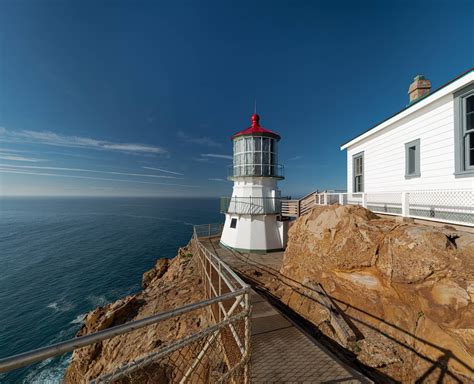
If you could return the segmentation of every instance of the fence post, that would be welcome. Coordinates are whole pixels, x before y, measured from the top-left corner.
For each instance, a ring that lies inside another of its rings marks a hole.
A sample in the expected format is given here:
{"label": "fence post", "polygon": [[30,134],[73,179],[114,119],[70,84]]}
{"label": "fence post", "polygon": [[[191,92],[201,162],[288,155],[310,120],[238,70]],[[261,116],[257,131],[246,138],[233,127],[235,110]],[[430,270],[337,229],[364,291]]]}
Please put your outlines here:
{"label": "fence post", "polygon": [[404,217],[408,217],[410,216],[409,201],[409,192],[402,192],[402,216]]}
{"label": "fence post", "polygon": [[344,201],[343,194],[341,193],[339,193],[339,203],[340,205],[344,205]]}
{"label": "fence post", "polygon": [[208,224],[208,237],[212,236],[211,235],[211,224]]}
{"label": "fence post", "polygon": [[367,208],[367,195],[366,193],[362,193],[362,206],[365,208]]}
{"label": "fence post", "polygon": [[323,203],[324,205],[328,205],[328,195],[329,194],[325,193],[323,195]]}

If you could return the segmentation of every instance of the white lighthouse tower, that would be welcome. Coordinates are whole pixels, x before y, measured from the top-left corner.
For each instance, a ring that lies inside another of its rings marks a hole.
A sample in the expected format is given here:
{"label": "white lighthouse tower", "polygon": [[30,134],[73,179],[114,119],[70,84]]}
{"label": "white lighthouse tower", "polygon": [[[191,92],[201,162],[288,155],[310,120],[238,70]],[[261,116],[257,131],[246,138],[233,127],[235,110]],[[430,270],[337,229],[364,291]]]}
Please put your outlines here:
{"label": "white lighthouse tower", "polygon": [[232,198],[221,198],[221,210],[226,216],[225,222],[221,238],[221,244],[240,251],[255,252],[265,252],[281,250],[286,246],[287,228],[287,222],[281,220],[280,212],[281,206],[280,200],[281,194],[277,187],[277,181],[283,179],[283,167],[278,164],[278,143],[280,139],[279,135],[260,126],[259,121],[259,115],[255,114],[252,117],[252,126],[232,136],[233,148],[233,164],[230,168],[229,179],[234,181]]}

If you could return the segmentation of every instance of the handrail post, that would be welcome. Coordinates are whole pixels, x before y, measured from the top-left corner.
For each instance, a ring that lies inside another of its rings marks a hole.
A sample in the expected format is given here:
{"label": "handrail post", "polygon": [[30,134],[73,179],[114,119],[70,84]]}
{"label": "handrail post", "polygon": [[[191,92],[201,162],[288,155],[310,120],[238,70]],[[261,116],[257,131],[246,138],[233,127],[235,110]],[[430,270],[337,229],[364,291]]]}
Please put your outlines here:
{"label": "handrail post", "polygon": [[366,193],[362,193],[362,206],[365,208],[367,208],[367,195]]}
{"label": "handrail post", "polygon": [[402,216],[405,217],[409,217],[410,213],[409,200],[409,192],[402,192],[402,202],[401,200],[402,206]]}

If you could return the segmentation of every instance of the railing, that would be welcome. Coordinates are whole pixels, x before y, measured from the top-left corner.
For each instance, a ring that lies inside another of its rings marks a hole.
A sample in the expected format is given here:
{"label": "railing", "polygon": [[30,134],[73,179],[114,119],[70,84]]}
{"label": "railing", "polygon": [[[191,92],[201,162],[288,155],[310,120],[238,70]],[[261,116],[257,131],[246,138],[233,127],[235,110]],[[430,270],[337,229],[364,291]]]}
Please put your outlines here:
{"label": "railing", "polygon": [[287,198],[273,197],[221,197],[221,213],[250,214],[257,214],[261,215],[268,214],[281,214],[281,201]]}
{"label": "railing", "polygon": [[228,178],[232,179],[236,177],[274,177],[280,179],[284,179],[284,169],[283,165],[277,164],[272,165],[268,164],[241,164],[237,165],[232,165],[228,166]]}
{"label": "railing", "polygon": [[[219,233],[217,225],[209,226],[195,227],[191,243],[193,254],[198,260],[202,277],[206,299],[171,310],[45,347],[6,358],[0,360],[0,372],[6,372],[83,348],[91,348],[116,337],[134,332],[134,340],[143,340],[142,350],[151,344],[147,334],[144,330],[148,326],[167,327],[180,320],[179,316],[204,316],[211,319],[209,326],[184,336],[177,340],[170,340],[142,353],[140,357],[130,361],[119,361],[114,367],[98,377],[85,378],[80,382],[105,383],[123,379],[132,381],[141,377],[149,377],[158,381],[163,380],[170,383],[205,382],[228,383],[249,383],[250,333],[250,305],[249,298],[250,288],[224,263],[201,244],[199,239],[202,233]],[[115,348],[125,347],[118,338]]]}
{"label": "railing", "polygon": [[462,225],[474,226],[474,190],[442,190],[420,191],[401,192],[357,193],[316,192],[298,200],[290,200],[282,202],[282,215],[297,217],[306,213],[316,205],[323,205],[338,204],[345,205],[350,204],[363,206],[376,213],[387,214]]}
{"label": "railing", "polygon": [[305,196],[300,199],[294,200],[285,200],[285,199],[281,201],[281,212],[282,216],[293,217],[298,217],[307,213],[311,210],[314,206],[322,203],[321,197],[318,192],[319,191],[314,191]]}

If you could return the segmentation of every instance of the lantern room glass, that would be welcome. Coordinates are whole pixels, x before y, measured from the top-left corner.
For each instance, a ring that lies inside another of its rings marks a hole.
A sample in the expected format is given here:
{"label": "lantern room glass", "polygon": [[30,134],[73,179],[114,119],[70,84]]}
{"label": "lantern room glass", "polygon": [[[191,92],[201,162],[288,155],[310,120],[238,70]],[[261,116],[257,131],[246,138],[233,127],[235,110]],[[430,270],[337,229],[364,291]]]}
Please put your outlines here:
{"label": "lantern room glass", "polygon": [[277,172],[277,140],[273,138],[261,136],[252,136],[250,137],[241,137],[234,140],[234,156],[233,161],[234,169],[233,176],[276,176]]}

